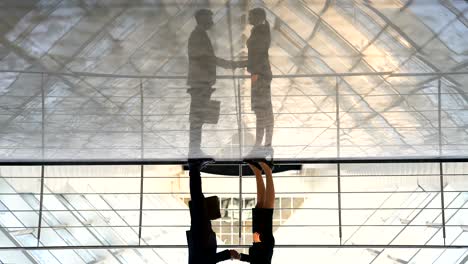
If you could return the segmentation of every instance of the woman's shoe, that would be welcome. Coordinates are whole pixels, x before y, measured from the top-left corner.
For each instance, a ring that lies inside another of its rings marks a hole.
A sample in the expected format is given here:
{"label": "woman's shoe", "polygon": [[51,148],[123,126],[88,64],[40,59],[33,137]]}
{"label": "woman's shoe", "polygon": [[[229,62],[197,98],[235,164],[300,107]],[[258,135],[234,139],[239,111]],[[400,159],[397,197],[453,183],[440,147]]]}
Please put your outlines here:
{"label": "woman's shoe", "polygon": [[265,159],[268,159],[269,157],[270,162],[273,163],[274,150],[272,146],[270,145],[264,147]]}
{"label": "woman's shoe", "polygon": [[264,158],[263,147],[258,145],[255,145],[251,150],[245,157],[245,159],[253,160],[254,159],[259,159]]}
{"label": "woman's shoe", "polygon": [[266,164],[270,169],[273,173],[274,167],[273,159],[268,160],[264,159],[262,159],[257,162],[262,162]]}

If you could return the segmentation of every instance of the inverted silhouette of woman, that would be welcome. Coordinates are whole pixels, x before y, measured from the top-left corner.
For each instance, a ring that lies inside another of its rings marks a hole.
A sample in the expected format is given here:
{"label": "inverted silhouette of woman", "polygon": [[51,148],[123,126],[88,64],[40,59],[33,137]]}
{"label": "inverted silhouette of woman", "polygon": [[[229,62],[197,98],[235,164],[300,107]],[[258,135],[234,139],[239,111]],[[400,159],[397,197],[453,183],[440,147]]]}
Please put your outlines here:
{"label": "inverted silhouette of woman", "polygon": [[[240,260],[256,264],[270,264],[273,256],[273,249],[275,245],[275,240],[273,234],[273,227],[272,227],[275,198],[275,192],[272,174],[272,167],[271,163],[247,161],[250,167],[254,173],[256,178],[257,196],[257,204],[252,210],[253,221],[252,222],[253,244],[249,249],[249,254],[240,254]],[[262,170],[264,171],[266,178],[266,185],[264,184],[262,176]]]}
{"label": "inverted silhouette of woman", "polygon": [[[248,56],[248,60],[244,61],[238,61],[235,66],[240,67],[247,67],[247,71],[251,74],[251,107],[256,116],[256,138],[254,147],[252,151],[248,156],[251,157],[261,157],[267,154],[273,154],[272,141],[274,121],[271,98],[271,86],[272,74],[269,59],[269,49],[271,41],[271,36],[269,23],[266,19],[266,14],[264,8],[255,8],[249,11],[248,19],[250,24],[253,25],[249,39],[247,40]],[[262,142],[265,136],[265,142],[262,147]]]}

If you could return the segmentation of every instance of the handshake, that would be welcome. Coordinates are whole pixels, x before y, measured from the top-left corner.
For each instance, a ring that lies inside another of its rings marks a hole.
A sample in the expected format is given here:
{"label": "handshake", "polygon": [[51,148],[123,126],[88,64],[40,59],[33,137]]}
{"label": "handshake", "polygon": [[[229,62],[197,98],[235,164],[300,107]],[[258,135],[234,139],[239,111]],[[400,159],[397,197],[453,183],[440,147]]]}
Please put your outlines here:
{"label": "handshake", "polygon": [[247,61],[232,61],[219,58],[217,58],[217,65],[223,68],[230,69],[243,68],[247,66]]}
{"label": "handshake", "polygon": [[231,260],[234,259],[240,260],[240,253],[235,250],[229,250],[231,258]]}

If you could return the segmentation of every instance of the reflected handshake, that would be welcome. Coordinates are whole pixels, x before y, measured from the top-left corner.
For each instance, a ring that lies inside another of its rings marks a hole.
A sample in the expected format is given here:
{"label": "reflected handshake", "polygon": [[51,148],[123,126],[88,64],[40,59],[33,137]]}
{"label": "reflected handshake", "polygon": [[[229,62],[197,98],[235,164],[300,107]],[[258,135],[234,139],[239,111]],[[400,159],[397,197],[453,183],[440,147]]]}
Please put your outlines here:
{"label": "reflected handshake", "polygon": [[234,259],[240,260],[240,253],[235,250],[229,250],[231,258],[231,260]]}

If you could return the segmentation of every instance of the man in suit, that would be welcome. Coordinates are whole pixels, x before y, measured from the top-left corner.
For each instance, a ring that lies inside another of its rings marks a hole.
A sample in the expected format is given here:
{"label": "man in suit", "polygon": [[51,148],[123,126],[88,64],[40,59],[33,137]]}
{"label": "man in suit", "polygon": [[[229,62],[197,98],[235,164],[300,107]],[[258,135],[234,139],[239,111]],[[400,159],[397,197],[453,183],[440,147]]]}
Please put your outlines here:
{"label": "man in suit", "polygon": [[[215,91],[212,87],[216,82],[216,67],[230,68],[234,67],[233,62],[216,57],[209,37],[206,31],[210,29],[214,23],[212,18],[213,14],[209,9],[200,9],[195,14],[197,25],[191,34],[188,43],[188,55],[189,59],[188,74],[188,78],[187,83],[190,87],[187,92],[191,95],[190,116],[190,128],[189,158],[204,158],[208,157],[201,150],[202,127],[210,113],[207,107],[209,105],[211,94]],[[220,113],[211,113],[215,115]]]}
{"label": "man in suit", "polygon": [[190,204],[191,226],[190,231],[187,232],[187,237],[189,252],[189,264],[214,264],[227,259],[239,259],[241,254],[234,250],[225,250],[217,253],[217,247],[216,236],[212,228],[208,210],[211,208],[207,208],[202,190],[202,183],[200,170],[213,160],[189,159],[190,192],[191,200]]}

